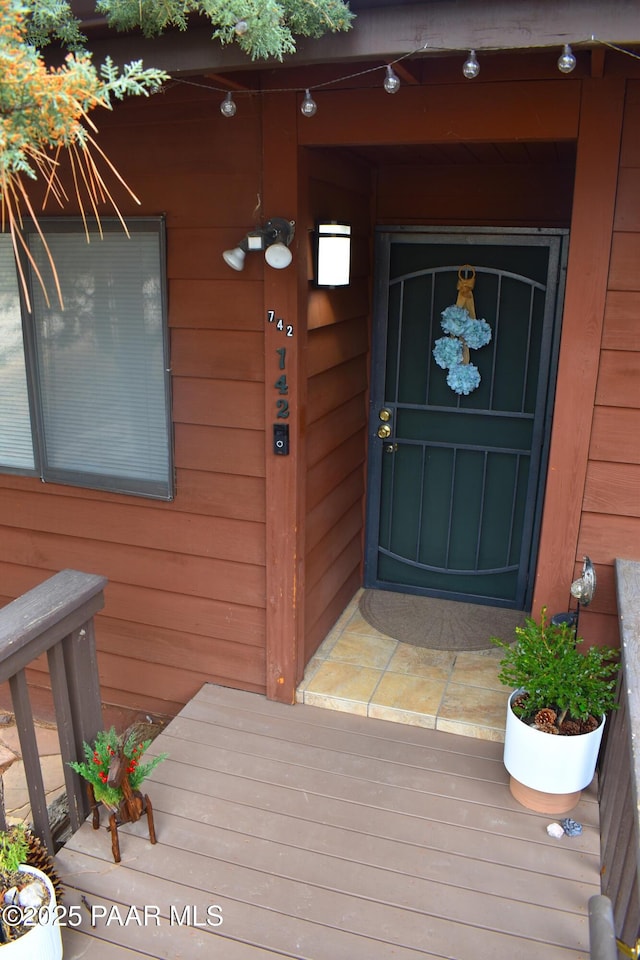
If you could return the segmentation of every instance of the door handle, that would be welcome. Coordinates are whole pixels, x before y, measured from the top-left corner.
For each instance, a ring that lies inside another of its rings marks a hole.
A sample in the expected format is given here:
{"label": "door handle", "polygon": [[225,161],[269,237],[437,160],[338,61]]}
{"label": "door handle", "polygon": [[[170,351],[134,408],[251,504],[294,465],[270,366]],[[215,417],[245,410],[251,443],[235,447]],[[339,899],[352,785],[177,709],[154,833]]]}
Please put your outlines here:
{"label": "door handle", "polygon": [[377,429],[377,435],[380,439],[384,439],[388,438],[391,434],[391,428],[388,423],[384,423]]}
{"label": "door handle", "polygon": [[391,420],[392,415],[392,411],[387,408],[382,408],[379,412],[379,417],[380,421],[387,422]]}

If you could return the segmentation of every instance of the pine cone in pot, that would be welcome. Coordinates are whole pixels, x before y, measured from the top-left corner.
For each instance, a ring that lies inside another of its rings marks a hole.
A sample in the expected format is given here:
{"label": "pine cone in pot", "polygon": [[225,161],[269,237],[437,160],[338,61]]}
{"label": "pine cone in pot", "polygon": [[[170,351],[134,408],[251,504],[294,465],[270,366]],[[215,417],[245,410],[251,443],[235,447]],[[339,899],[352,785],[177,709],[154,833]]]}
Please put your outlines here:
{"label": "pine cone in pot", "polygon": [[579,735],[583,732],[580,723],[570,719],[566,719],[560,726],[560,733],[565,736],[575,736]]}
{"label": "pine cone in pot", "polygon": [[539,724],[535,723],[535,728],[540,731],[549,734],[558,735],[559,731],[557,727],[554,723],[547,723]]}
{"label": "pine cone in pot", "polygon": [[548,732],[547,728],[551,726],[554,727],[554,732],[557,732],[556,724],[557,718],[557,714],[552,708],[543,708],[535,714],[534,720],[535,726],[539,729],[543,729]]}
{"label": "pine cone in pot", "polygon": [[56,899],[58,903],[62,903],[63,893],[63,886],[55,868],[54,861],[42,840],[31,831],[26,829],[25,835],[28,846],[26,859],[26,863],[37,868],[47,875],[51,881],[56,895]]}
{"label": "pine cone in pot", "polygon": [[582,733],[586,733],[590,732],[594,730],[599,726],[599,722],[593,715],[589,715],[586,720],[581,721],[580,725]]}

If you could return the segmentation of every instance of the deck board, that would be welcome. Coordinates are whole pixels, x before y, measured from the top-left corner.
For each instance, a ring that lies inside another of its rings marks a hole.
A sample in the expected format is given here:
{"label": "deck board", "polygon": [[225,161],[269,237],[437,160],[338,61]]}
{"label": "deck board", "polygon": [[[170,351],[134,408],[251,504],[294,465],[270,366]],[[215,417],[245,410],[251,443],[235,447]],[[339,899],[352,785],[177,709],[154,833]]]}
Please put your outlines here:
{"label": "deck board", "polygon": [[[152,745],[151,752],[167,751],[170,758],[156,769],[148,788],[154,804],[158,845],[148,844],[145,822],[121,828],[122,864],[113,865],[108,834],[85,823],[57,857],[69,904],[81,904],[82,928],[64,931],[65,960],[137,960],[141,957],[172,960],[264,960],[283,956],[305,960],[404,960],[480,956],[500,960],[577,960],[588,955],[587,899],[599,890],[598,807],[593,789],[587,791],[573,815],[584,824],[583,836],[555,841],[546,836],[548,818],[524,810],[511,798],[498,744],[300,705],[290,707],[253,695],[206,684]],[[132,914],[124,925],[129,905],[158,907],[159,917]],[[219,904],[223,925],[206,926],[207,906]],[[186,904],[197,910],[190,923],[175,922]],[[108,925],[96,914],[117,906]]]}

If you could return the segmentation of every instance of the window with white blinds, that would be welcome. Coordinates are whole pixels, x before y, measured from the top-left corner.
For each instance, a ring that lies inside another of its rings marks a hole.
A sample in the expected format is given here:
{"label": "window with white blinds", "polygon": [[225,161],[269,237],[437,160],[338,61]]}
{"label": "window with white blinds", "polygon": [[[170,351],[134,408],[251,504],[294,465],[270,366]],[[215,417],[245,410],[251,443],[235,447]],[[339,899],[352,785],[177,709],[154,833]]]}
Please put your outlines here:
{"label": "window with white blinds", "polygon": [[[57,301],[49,257],[38,232],[31,230],[26,238],[35,267],[25,262],[33,275],[36,268],[43,278],[49,303],[38,280],[31,275],[32,315],[24,313],[23,381],[28,384],[31,403],[32,468],[45,480],[168,499],[173,496],[163,221],[156,218],[128,221],[129,238],[118,223],[103,223],[103,238],[93,231],[88,244],[81,221],[59,220],[40,222],[63,290],[64,310]],[[9,468],[28,465],[9,462],[0,437],[0,461]],[[0,265],[3,294],[12,271],[8,263],[6,273]],[[19,359],[0,352],[0,364],[12,362],[18,367]],[[20,403],[18,387],[12,387],[12,404]],[[4,416],[0,413],[0,430],[5,431]],[[2,315],[0,329],[10,322]],[[12,379],[19,380],[17,368]]]}
{"label": "window with white blinds", "polygon": [[32,473],[35,469],[26,367],[19,288],[11,238],[8,234],[0,234],[0,463],[15,471]]}

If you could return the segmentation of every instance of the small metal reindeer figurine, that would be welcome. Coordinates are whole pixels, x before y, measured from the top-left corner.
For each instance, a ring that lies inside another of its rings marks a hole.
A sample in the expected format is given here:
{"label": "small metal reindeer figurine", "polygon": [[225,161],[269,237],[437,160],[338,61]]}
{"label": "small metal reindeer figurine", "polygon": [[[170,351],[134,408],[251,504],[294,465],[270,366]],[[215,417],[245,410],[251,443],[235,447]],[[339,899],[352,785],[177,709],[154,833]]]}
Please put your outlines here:
{"label": "small metal reindeer figurine", "polygon": [[[130,762],[122,749],[117,753],[113,753],[108,772],[107,785],[112,788],[122,790],[123,798],[116,810],[109,808],[109,830],[111,834],[112,850],[115,863],[121,862],[118,832],[118,824],[138,821],[146,813],[148,823],[150,843],[155,844],[156,839],[152,805],[149,796],[137,790],[133,790],[129,781],[128,768]],[[98,806],[92,784],[88,783],[87,786],[92,814],[92,824],[94,829],[99,829],[100,821]]]}

